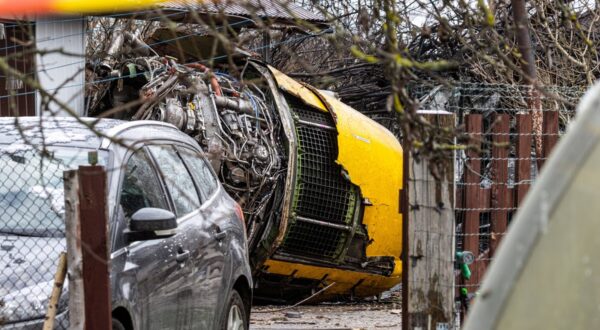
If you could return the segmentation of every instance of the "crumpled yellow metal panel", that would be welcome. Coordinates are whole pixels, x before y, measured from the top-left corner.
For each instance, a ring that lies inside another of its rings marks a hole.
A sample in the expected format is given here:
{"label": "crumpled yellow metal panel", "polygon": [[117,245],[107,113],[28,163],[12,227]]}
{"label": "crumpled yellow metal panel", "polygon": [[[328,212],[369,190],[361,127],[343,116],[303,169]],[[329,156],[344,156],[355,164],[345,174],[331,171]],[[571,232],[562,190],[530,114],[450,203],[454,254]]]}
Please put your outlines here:
{"label": "crumpled yellow metal panel", "polygon": [[[363,197],[368,199],[372,205],[364,208],[363,224],[367,227],[368,235],[372,242],[367,248],[367,256],[392,256],[396,258],[396,265],[399,266],[402,242],[402,216],[400,212],[400,191],[402,187],[403,151],[400,144],[393,134],[382,126],[335,98],[321,93],[321,97],[325,102],[329,110],[335,115],[338,134],[338,162],[349,174],[351,182],[360,187]],[[401,271],[396,267],[395,273]]]}
{"label": "crumpled yellow metal panel", "polygon": [[338,163],[348,172],[351,182],[360,187],[362,194],[372,205],[365,207],[362,223],[366,226],[371,243],[367,248],[366,255],[370,257],[386,256],[395,258],[395,267],[391,276],[387,277],[359,272],[303,265],[272,260],[267,262],[270,272],[286,275],[297,269],[295,276],[320,280],[324,274],[328,274],[328,279],[337,282],[335,292],[344,293],[362,279],[363,281],[357,293],[361,291],[367,294],[380,292],[391,287],[399,282],[401,273],[402,217],[400,210],[400,190],[402,189],[403,153],[402,147],[394,135],[382,126],[359,112],[333,97],[320,92],[314,88],[296,81],[276,69],[269,66],[280,88],[302,99],[305,103],[323,111],[329,111],[335,119],[338,133]]}
{"label": "crumpled yellow metal panel", "polygon": [[326,291],[319,295],[318,299],[326,299],[330,296],[341,295],[346,295],[352,291],[355,296],[363,297],[376,295],[394,286],[400,282],[400,274],[396,274],[391,276],[385,276],[354,271],[306,265],[302,264],[285,262],[271,259],[266,262],[264,266],[268,266],[268,272],[283,275],[292,275],[297,278],[304,278],[320,280],[327,274],[327,283],[336,282],[333,286]]}
{"label": "crumpled yellow metal panel", "polygon": [[267,66],[272,73],[279,87],[289,93],[296,96],[302,100],[302,101],[311,106],[322,111],[327,112],[327,108],[326,107],[318,96],[310,89],[301,83],[297,81],[286,75],[280,71],[270,66]]}

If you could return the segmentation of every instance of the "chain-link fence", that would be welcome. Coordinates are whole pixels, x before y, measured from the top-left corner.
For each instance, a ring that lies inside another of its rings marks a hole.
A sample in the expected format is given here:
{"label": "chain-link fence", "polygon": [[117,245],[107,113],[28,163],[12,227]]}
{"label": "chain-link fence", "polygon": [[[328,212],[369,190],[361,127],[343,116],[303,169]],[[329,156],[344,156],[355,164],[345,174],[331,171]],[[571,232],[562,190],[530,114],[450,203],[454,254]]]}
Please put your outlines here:
{"label": "chain-link fence", "polygon": [[[412,152],[408,186],[414,188],[415,192],[411,192],[409,204],[412,240],[409,249],[409,284],[421,289],[426,288],[430,295],[421,295],[422,307],[407,311],[415,313],[411,327],[423,322],[434,322],[458,327],[472,300],[476,296],[488,266],[493,261],[495,253],[513,218],[554,147],[576,114],[576,106],[585,88],[560,87],[550,86],[537,93],[526,86],[486,84],[457,84],[451,87],[421,86],[412,89],[415,97],[421,100],[422,113],[434,125],[439,125],[441,117],[445,127],[450,126],[448,116],[460,133],[445,155],[445,168],[451,168],[454,179],[446,180],[437,173],[423,174],[428,161],[419,159],[419,154]],[[450,321],[446,294],[453,294],[456,299],[454,319]],[[432,216],[441,221],[454,223],[454,232],[440,224],[429,220]],[[440,249],[440,245],[452,238],[454,249]],[[451,263],[454,275],[451,279],[443,276]],[[444,217],[445,211],[452,207],[454,217]],[[447,190],[454,191],[453,196],[449,198],[444,195]],[[413,307],[420,305],[411,300]]]}
{"label": "chain-link fence", "polygon": [[[14,143],[9,145],[0,145],[0,219],[0,237],[2,266],[0,268],[0,323],[3,327],[26,326],[33,328],[41,328],[49,303],[50,296],[55,285],[54,277],[59,266],[60,254],[66,250],[65,242],[64,203],[62,175],[70,162],[77,161],[77,155],[68,150],[42,151],[26,144]],[[67,328],[66,318],[67,296],[64,289],[58,300],[58,314],[55,325],[59,328]]]}
{"label": "chain-link fence", "polygon": [[[78,235],[67,235],[65,200],[64,172],[88,164],[88,149],[82,147],[98,138],[76,120],[49,118],[0,118],[0,125],[0,329],[41,329],[50,309],[55,311],[54,329],[68,329],[68,296],[66,286],[66,263],[67,239]],[[70,204],[81,198],[76,194],[69,198]],[[102,164],[107,164],[103,154],[97,157]],[[72,216],[71,227],[79,220]]]}

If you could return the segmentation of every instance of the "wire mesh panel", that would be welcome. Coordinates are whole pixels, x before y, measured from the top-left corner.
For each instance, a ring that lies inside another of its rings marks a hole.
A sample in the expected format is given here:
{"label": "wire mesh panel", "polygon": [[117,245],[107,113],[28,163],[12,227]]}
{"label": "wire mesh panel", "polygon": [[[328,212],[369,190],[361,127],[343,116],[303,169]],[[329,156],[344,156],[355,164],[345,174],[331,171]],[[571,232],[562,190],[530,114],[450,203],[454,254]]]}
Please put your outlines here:
{"label": "wire mesh panel", "polygon": [[[88,164],[88,147],[99,144],[99,139],[94,133],[72,119],[47,117],[41,125],[39,118],[0,118],[0,329],[41,329],[48,308],[50,296],[55,285],[54,278],[58,268],[61,253],[66,252],[65,204],[63,172]],[[56,303],[57,313],[54,329],[68,329],[67,309],[68,293],[65,283]],[[108,158],[106,152],[98,152],[98,162],[106,166]],[[116,124],[111,121],[108,126]],[[98,129],[104,128],[103,123]]]}
{"label": "wire mesh panel", "polygon": [[[23,144],[0,147],[0,226],[1,261],[0,274],[0,321],[4,326],[19,325],[24,322],[41,325],[48,306],[49,297],[54,286],[54,275],[58,266],[60,253],[66,251],[64,225],[64,202],[62,176],[69,163],[77,160],[76,152],[68,150],[54,150],[50,156]],[[58,303],[59,314],[55,324],[59,328],[67,328],[66,317],[67,297],[64,289]]]}
{"label": "wire mesh panel", "polygon": [[343,176],[341,166],[336,164],[337,154],[337,133],[333,120],[329,114],[312,109],[292,99],[290,103],[293,111],[296,116],[296,131],[298,135],[298,168],[299,178],[296,184],[296,193],[294,207],[295,218],[286,237],[283,247],[284,252],[303,256],[323,258],[327,260],[335,260],[339,257],[350,236],[352,223],[358,198],[358,189]]}
{"label": "wire mesh panel", "polygon": [[297,129],[301,146],[300,165],[301,170],[297,213],[301,215],[330,222],[341,223],[347,223],[352,219],[348,219],[348,208],[350,204],[352,185],[341,176],[341,168],[334,163],[337,156],[335,131],[326,131],[308,126],[301,126]]}
{"label": "wire mesh panel", "polygon": [[285,242],[285,251],[292,254],[305,255],[312,257],[322,257],[332,259],[336,258],[341,251],[340,242],[344,242],[347,237],[347,231],[316,224],[298,221],[292,227]]}

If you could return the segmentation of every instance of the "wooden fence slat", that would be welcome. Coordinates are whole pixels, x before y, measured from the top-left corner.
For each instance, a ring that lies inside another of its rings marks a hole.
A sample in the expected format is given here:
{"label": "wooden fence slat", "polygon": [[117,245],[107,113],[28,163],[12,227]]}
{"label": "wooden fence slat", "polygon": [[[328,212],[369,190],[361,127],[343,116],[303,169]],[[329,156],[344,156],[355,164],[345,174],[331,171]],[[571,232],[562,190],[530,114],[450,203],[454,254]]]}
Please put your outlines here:
{"label": "wooden fence slat", "polygon": [[[402,265],[403,269],[402,304],[403,329],[450,328],[454,315],[455,296],[454,292],[455,274],[454,257],[455,241],[453,236],[447,234],[455,231],[454,162],[439,164],[444,168],[437,172],[443,175],[436,176],[431,171],[432,160],[419,157],[406,148],[405,153],[405,185],[402,192],[405,201],[411,202],[403,208],[403,261]],[[427,121],[440,128],[455,128],[455,115],[451,113],[438,113],[436,114],[421,114]]]}
{"label": "wooden fence slat", "polygon": [[531,174],[532,127],[532,119],[531,114],[516,114],[516,133],[518,134],[517,138],[515,172],[515,184],[516,192],[514,202],[515,200],[515,207],[519,207],[528,191],[530,186]]}
{"label": "wooden fence slat", "polygon": [[491,203],[491,198],[492,200],[491,193],[492,189],[485,187],[480,187],[479,192],[479,204],[478,208],[482,209],[486,209],[490,207]]}
{"label": "wooden fence slat", "polygon": [[491,194],[491,223],[490,254],[493,255],[502,237],[506,231],[507,225],[508,213],[506,209],[510,207],[507,185],[508,179],[508,154],[510,126],[510,117],[506,114],[499,114],[495,116],[493,128],[492,129],[493,134],[492,141],[492,171],[491,176],[493,184]]}
{"label": "wooden fence slat", "polygon": [[542,165],[551,153],[558,140],[558,131],[559,115],[558,111],[545,111],[543,115],[543,137],[542,141],[543,145],[543,156]]}
{"label": "wooden fence slat", "polygon": [[[470,114],[465,116],[466,130],[471,137],[470,144],[471,148],[467,153],[468,160],[465,175],[465,181],[467,184],[465,187],[465,193],[464,206],[465,210],[464,227],[464,243],[463,250],[470,251],[477,257],[479,253],[479,239],[480,213],[479,209],[482,207],[481,202],[481,189],[480,184],[481,163],[480,156],[478,151],[481,147],[482,129],[482,114]],[[469,285],[477,284],[480,276],[476,266],[472,271],[471,279],[466,283]],[[470,286],[469,291],[476,292],[476,287]]]}
{"label": "wooden fence slat", "polygon": [[85,330],[108,330],[112,329],[111,308],[111,301],[109,277],[108,225],[108,217],[106,199],[106,172],[102,166],[79,166],[79,212],[81,224],[82,266],[85,301],[84,305],[85,315]]}

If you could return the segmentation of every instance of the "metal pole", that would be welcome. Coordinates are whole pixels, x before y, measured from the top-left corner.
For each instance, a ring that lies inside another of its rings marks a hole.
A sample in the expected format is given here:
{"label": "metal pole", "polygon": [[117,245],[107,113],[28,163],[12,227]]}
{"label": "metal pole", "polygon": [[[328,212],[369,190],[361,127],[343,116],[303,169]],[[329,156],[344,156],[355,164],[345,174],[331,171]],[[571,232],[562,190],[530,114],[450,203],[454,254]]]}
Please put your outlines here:
{"label": "metal pole", "polygon": [[410,160],[410,145],[405,142],[403,153],[403,185],[400,194],[400,211],[402,215],[402,252],[401,256],[402,262],[402,282],[401,302],[402,310],[401,314],[402,322],[402,329],[410,329],[409,304],[409,291],[410,287],[409,280],[409,229],[409,188],[408,184]]}

